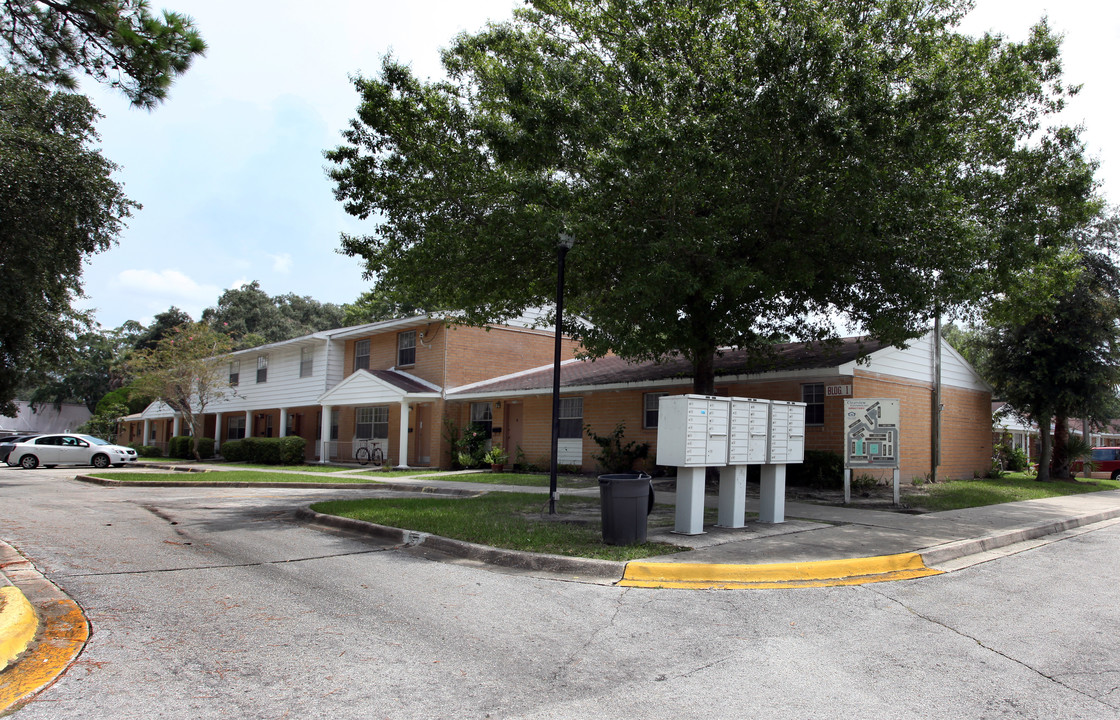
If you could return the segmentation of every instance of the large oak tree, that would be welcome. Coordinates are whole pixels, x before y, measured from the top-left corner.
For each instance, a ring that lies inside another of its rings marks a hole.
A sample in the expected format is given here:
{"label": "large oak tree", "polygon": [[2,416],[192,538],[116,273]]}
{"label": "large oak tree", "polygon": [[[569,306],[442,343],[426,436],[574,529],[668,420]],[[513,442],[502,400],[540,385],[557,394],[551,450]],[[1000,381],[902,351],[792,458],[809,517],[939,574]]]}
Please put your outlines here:
{"label": "large oak tree", "polygon": [[1076,132],[1045,133],[1044,122],[1070,91],[1062,84],[1058,40],[1042,22],[1024,43],[962,36],[953,29],[970,3],[960,0],[531,0],[512,19],[457,38],[442,55],[448,81],[420,81],[406,65],[387,57],[379,75],[354,79],[362,101],[341,146],[327,152],[337,196],[350,213],[373,223],[368,236],[343,236],[343,250],[364,260],[367,274],[394,301],[429,309],[460,311],[465,322],[481,323],[511,316],[554,298],[558,234],[572,234],[566,303],[588,323],[567,325],[593,356],[611,351],[632,359],[655,359],[678,353],[693,361],[696,392],[713,390],[713,360],[722,347],[764,348],[775,337],[821,338],[833,332],[829,318],[840,312],[871,335],[898,344],[923,332],[933,312],[963,306],[985,293],[1004,259],[1037,251],[1028,233],[1006,231],[1008,226],[1043,222],[1047,203],[1014,186],[1015,178],[1038,166],[1084,195],[1092,181],[1061,163],[1077,153]]}

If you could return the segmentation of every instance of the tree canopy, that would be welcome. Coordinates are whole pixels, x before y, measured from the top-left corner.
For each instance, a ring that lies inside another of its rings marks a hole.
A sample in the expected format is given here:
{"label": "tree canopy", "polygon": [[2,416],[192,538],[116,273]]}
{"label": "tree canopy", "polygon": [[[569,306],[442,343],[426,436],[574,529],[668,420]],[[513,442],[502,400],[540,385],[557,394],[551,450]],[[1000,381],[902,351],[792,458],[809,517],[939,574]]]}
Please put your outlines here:
{"label": "tree canopy", "polygon": [[164,100],[174,79],[187,70],[195,57],[204,54],[206,45],[190,17],[165,10],[160,18],[152,14],[147,0],[3,0],[0,4],[0,40],[8,65],[16,72],[71,90],[76,88],[75,70],[83,70],[97,80],[118,88],[137,106],[150,108]]}
{"label": "tree canopy", "polygon": [[[1118,406],[1117,389],[1120,385],[1120,271],[1115,264],[1120,219],[1108,215],[1086,226],[1084,231],[1067,239],[1064,269],[1051,283],[1059,291],[1042,297],[1029,285],[1009,289],[996,308],[991,326],[984,331],[987,371],[999,397],[1030,417],[1039,427],[1041,442],[1039,479],[1069,478],[1069,467],[1065,451],[1069,418],[1080,418],[1101,425],[1116,416]],[[1055,430],[1051,443],[1051,420]]]}
{"label": "tree canopy", "polygon": [[925,331],[933,312],[960,307],[982,296],[1008,257],[1022,262],[1031,242],[1023,229],[1047,217],[1041,180],[1024,192],[1013,181],[1041,167],[1051,183],[1088,194],[1092,177],[1078,161],[1077,133],[1065,129],[1030,143],[1070,91],[1061,81],[1059,41],[1042,22],[1022,44],[995,37],[970,38],[953,30],[970,4],[964,0],[872,0],[851,4],[803,0],[531,0],[512,19],[457,38],[442,58],[449,81],[421,81],[404,64],[387,57],[378,76],[354,79],[362,101],[341,146],[327,152],[336,196],[350,213],[373,222],[369,236],[343,235],[342,251],[364,260],[366,272],[393,301],[432,310],[461,310],[463,321],[481,323],[514,316],[525,307],[550,303],[555,295],[558,234],[577,238],[568,260],[566,304],[589,323],[566,326],[593,356],[611,351],[632,359],[657,359],[678,353],[693,360],[697,392],[712,391],[714,355],[723,347],[762,348],[776,337],[821,338],[834,334],[829,318],[839,313],[871,335],[898,344]]}
{"label": "tree canopy", "polygon": [[224,356],[232,349],[230,338],[226,335],[216,331],[203,321],[177,327],[166,335],[151,349],[138,351],[130,358],[129,367],[135,378],[132,386],[135,393],[160,400],[185,418],[190,427],[195,446],[194,453],[198,460],[197,440],[204,436],[204,417],[207,407],[234,393],[229,381],[227,360]]}
{"label": "tree canopy", "polygon": [[223,292],[216,305],[205,309],[202,314],[202,320],[209,323],[215,330],[234,338],[237,349],[285,340],[340,326],[344,323],[345,313],[340,306],[329,303],[322,303],[308,296],[299,296],[291,293],[273,297],[262,289],[258,281],[253,282]]}
{"label": "tree canopy", "polygon": [[71,300],[82,293],[82,263],[89,255],[109,248],[135,206],[111,176],[118,167],[101,155],[96,146],[98,137],[93,124],[98,114],[86,98],[74,94],[50,91],[35,81],[0,69],[0,251],[0,328],[0,410],[7,409],[22,378],[33,368],[52,368],[60,365],[72,348],[72,341],[88,324],[88,318],[71,308]]}

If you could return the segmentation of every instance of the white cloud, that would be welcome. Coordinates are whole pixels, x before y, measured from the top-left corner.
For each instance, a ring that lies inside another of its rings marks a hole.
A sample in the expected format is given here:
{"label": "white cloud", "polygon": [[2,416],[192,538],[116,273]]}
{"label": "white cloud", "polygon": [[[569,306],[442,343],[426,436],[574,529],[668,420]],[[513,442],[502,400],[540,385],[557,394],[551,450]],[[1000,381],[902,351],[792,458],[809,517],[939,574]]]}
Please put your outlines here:
{"label": "white cloud", "polygon": [[293,265],[293,257],[288,253],[282,253],[280,254],[269,254],[269,256],[273,262],[272,271],[287,275],[290,272]]}
{"label": "white cloud", "polygon": [[197,319],[204,308],[214,304],[222,289],[214,285],[201,284],[178,270],[168,269],[158,271],[147,269],[129,269],[120,272],[113,284],[116,291],[135,308],[142,310],[147,314],[161,312],[172,306],[178,307]]}

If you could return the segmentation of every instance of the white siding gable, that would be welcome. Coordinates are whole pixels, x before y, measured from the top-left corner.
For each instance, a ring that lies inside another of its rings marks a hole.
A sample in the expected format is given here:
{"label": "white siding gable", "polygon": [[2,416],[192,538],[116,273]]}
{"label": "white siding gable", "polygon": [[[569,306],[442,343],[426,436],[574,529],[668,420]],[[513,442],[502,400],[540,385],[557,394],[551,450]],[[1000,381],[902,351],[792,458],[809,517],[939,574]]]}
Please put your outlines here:
{"label": "white siding gable", "polygon": [[[904,349],[890,347],[871,353],[863,364],[852,362],[840,366],[840,374],[854,374],[858,369],[926,383],[932,383],[934,378],[934,360],[933,333],[931,332],[914,340]],[[990,387],[960,355],[947,342],[941,340],[942,366],[941,373],[942,385],[982,391],[991,391]]]}

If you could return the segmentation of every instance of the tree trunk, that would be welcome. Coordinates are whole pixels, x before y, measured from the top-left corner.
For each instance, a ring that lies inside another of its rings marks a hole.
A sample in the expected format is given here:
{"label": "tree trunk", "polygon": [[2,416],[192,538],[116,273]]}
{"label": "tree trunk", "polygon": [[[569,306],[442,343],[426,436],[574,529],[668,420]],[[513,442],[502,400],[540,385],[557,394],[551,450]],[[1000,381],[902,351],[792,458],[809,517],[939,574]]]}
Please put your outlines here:
{"label": "tree trunk", "polygon": [[1054,421],[1054,433],[1051,463],[1051,478],[1058,480],[1070,480],[1070,467],[1068,449],[1069,433],[1068,418],[1063,415],[1056,415]]}
{"label": "tree trunk", "polygon": [[714,366],[716,351],[714,347],[713,348],[696,351],[693,357],[694,377],[693,392],[702,395],[713,395],[715,391],[715,373]]}
{"label": "tree trunk", "polygon": [[1050,481],[1050,464],[1052,452],[1050,430],[1050,424],[1051,418],[1048,416],[1035,418],[1039,428],[1039,448],[1038,471],[1037,481]]}

